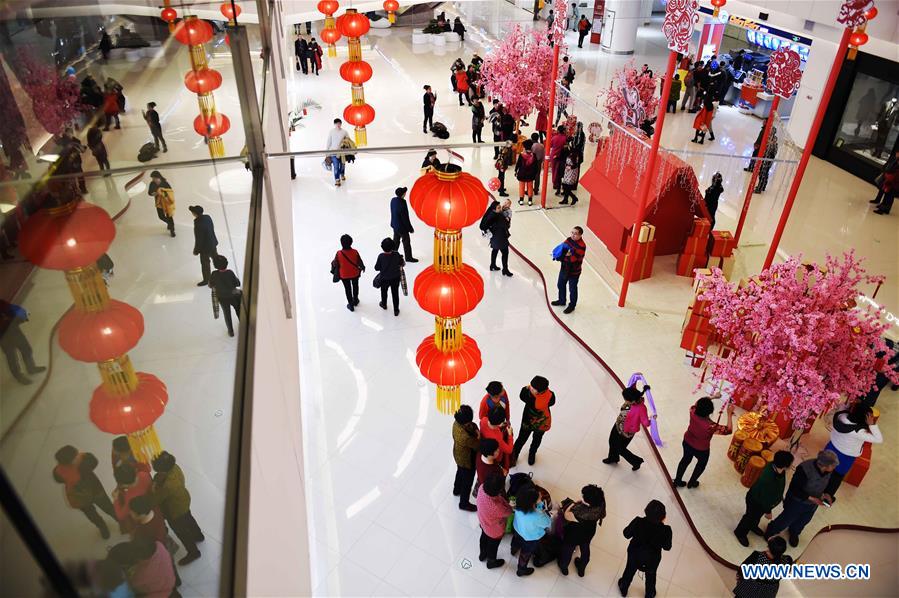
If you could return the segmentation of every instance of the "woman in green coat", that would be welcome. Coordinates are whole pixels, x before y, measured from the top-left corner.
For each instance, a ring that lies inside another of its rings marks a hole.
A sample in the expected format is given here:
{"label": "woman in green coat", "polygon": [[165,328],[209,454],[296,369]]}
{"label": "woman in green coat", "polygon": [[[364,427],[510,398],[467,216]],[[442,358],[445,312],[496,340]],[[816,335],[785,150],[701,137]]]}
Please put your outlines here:
{"label": "woman in green coat", "polygon": [[201,555],[196,543],[202,542],[205,538],[190,510],[190,495],[185,486],[184,474],[170,453],[164,451],[151,463],[156,473],[153,479],[153,496],[169,525],[187,551],[187,555],[177,563],[182,566],[197,560]]}

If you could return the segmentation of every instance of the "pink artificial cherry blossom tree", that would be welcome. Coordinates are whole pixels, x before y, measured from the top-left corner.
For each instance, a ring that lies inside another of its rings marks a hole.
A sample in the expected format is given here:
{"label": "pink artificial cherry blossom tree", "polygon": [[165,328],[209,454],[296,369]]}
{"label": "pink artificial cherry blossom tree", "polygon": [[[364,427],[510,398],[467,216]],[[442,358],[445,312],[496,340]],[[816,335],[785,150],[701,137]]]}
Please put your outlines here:
{"label": "pink artificial cherry blossom tree", "polygon": [[536,29],[525,32],[516,24],[509,33],[486,57],[481,69],[481,75],[488,94],[500,99],[506,109],[516,120],[526,116],[534,110],[548,110],[549,104],[550,87],[556,78],[552,72],[553,49],[549,42],[546,31]]}
{"label": "pink artificial cherry blossom tree", "polygon": [[[876,354],[884,352],[888,361],[894,353],[886,345],[882,336],[889,327],[876,309],[856,304],[860,284],[878,284],[884,277],[868,275],[852,251],[838,259],[828,255],[824,267],[801,264],[799,256],[772,266],[741,288],[729,283],[718,268],[704,280],[706,287],[698,299],[709,301],[712,325],[733,349],[728,357],[710,356],[708,360],[713,378],[732,382],[735,395],[757,398],[756,408],[764,408],[770,415],[784,411],[796,429],[804,428],[808,421],[831,409],[845,397],[850,399],[866,394],[874,383]],[[899,376],[892,370],[885,374],[894,383],[899,382]]]}
{"label": "pink artificial cherry blossom tree", "polygon": [[21,84],[32,101],[34,114],[42,126],[52,135],[59,135],[75,118],[81,109],[79,85],[73,78],[63,77],[53,68],[41,62],[27,49],[19,48],[15,55],[16,70]]}

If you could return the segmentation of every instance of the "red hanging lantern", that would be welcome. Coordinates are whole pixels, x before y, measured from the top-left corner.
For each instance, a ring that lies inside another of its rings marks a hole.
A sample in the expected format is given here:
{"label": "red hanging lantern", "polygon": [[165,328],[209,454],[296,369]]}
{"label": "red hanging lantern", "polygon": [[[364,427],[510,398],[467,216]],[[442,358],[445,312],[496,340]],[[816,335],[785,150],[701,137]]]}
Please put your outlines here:
{"label": "red hanging lantern", "polygon": [[437,347],[433,335],[425,338],[416,350],[416,363],[424,377],[439,387],[457,387],[472,379],[477,373],[482,364],[481,353],[477,344],[471,337],[463,334],[460,348],[456,351],[444,352]]}
{"label": "red hanging lantern", "polygon": [[184,84],[190,91],[196,94],[202,94],[209,93],[220,87],[223,79],[221,73],[211,68],[202,68],[196,71],[192,70],[187,72],[184,77]]}
{"label": "red hanging lantern", "polygon": [[177,18],[177,11],[171,7],[167,7],[162,10],[160,14],[160,18],[164,21],[170,24],[174,23]]}
{"label": "red hanging lantern", "polygon": [[28,218],[21,230],[19,236],[20,251],[27,261],[44,268],[55,270],[72,270],[95,264],[98,258],[107,251],[116,234],[115,225],[105,210],[95,205],[82,201],[69,204],[60,208],[41,210]]}
{"label": "red hanging lantern", "polygon": [[463,264],[458,271],[441,272],[431,267],[422,271],[415,279],[413,293],[416,300],[423,309],[431,314],[445,318],[457,318],[473,310],[484,296],[484,285],[483,280],[476,270],[468,265]]}
{"label": "red hanging lantern", "polygon": [[323,41],[328,44],[334,44],[341,39],[341,34],[337,29],[331,28],[320,30],[320,36]]}
{"label": "red hanging lantern", "polygon": [[58,330],[59,345],[75,360],[90,363],[98,363],[120,357],[134,348],[144,333],[144,320],[140,311],[126,303],[115,300],[110,300],[102,311],[88,312],[75,308],[68,311],[60,322]]}
{"label": "red hanging lantern", "polygon": [[344,119],[348,123],[352,124],[356,127],[364,127],[375,119],[375,110],[369,105],[364,103],[362,104],[352,104],[346,107],[343,113]]}
{"label": "red hanging lantern", "polygon": [[224,2],[220,7],[220,13],[227,18],[229,22],[233,23],[236,17],[240,15],[242,11],[242,9],[239,4],[233,4],[233,6],[231,2]]}
{"label": "red hanging lantern", "polygon": [[219,137],[227,132],[230,128],[230,121],[228,117],[221,113],[215,113],[208,116],[198,115],[194,121],[194,129],[199,135],[212,138]]}
{"label": "red hanging lantern", "polygon": [[410,193],[410,205],[419,217],[428,225],[442,231],[456,231],[471,225],[480,220],[486,210],[489,199],[489,194],[479,179],[457,168],[446,168],[446,172],[439,171],[431,172],[420,177],[413,186]]}
{"label": "red hanging lantern", "polygon": [[184,45],[193,46],[204,44],[210,41],[213,36],[213,29],[209,23],[194,16],[190,16],[183,19],[176,24],[174,31],[174,35],[177,40]]}
{"label": "red hanging lantern", "polygon": [[870,37],[862,30],[857,30],[850,35],[849,42],[851,46],[859,47],[867,43]]}
{"label": "red hanging lantern", "polygon": [[864,17],[869,21],[873,20],[878,14],[878,9],[872,5],[868,10],[864,12]]}
{"label": "red hanging lantern", "polygon": [[338,10],[339,6],[339,2],[336,0],[322,0],[318,2],[317,7],[318,11],[327,16],[331,16]]}
{"label": "red hanging lantern", "polygon": [[345,14],[337,18],[336,25],[341,34],[348,38],[358,38],[366,34],[370,28],[370,24],[369,20],[364,14],[348,10]]}
{"label": "red hanging lantern", "polygon": [[155,376],[142,372],[136,372],[138,382],[137,387],[129,394],[122,396],[111,394],[102,385],[96,388],[90,401],[89,414],[91,420],[101,431],[113,434],[132,434],[150,427],[163,413],[168,400],[166,385]]}
{"label": "red hanging lantern", "polygon": [[348,61],[341,65],[340,70],[340,75],[344,80],[356,85],[361,85],[372,77],[373,71],[371,65],[365,61],[361,60],[357,61]]}
{"label": "red hanging lantern", "polygon": [[714,8],[712,15],[714,17],[718,16],[721,8],[726,4],[726,0],[710,0],[712,5]]}
{"label": "red hanging lantern", "polygon": [[396,12],[399,8],[399,2],[396,0],[385,0],[383,3],[383,8],[388,14],[388,19],[390,23],[395,23],[396,19]]}

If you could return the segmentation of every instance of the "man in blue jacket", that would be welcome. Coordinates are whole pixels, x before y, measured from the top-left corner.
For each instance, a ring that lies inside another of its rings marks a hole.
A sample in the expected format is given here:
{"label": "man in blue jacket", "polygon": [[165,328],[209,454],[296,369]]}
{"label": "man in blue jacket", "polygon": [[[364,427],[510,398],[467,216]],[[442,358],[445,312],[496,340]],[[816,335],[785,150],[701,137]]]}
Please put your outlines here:
{"label": "man in blue jacket", "polygon": [[390,204],[391,218],[391,227],[394,231],[393,242],[398,249],[400,240],[402,240],[404,255],[406,262],[414,263],[420,261],[412,256],[411,245],[409,234],[414,232],[410,219],[408,207],[405,197],[407,190],[406,186],[395,189],[395,195],[391,200]]}

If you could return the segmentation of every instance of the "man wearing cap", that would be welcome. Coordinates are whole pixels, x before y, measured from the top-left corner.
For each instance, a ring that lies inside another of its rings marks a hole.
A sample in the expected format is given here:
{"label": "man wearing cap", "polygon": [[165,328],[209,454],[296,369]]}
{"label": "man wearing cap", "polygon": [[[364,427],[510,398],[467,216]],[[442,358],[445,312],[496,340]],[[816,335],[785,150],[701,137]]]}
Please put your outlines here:
{"label": "man wearing cap", "polygon": [[793,548],[798,546],[800,533],[811,520],[820,505],[830,506],[835,499],[829,494],[832,478],[832,474],[838,463],[838,456],[831,450],[821,450],[815,459],[806,460],[797,467],[786,494],[783,512],[769,524],[765,533],[766,539],[778,534],[785,529],[789,529],[789,543]]}
{"label": "man wearing cap", "polygon": [[399,248],[399,242],[402,240],[405,261],[413,263],[420,261],[412,256],[411,244],[409,235],[414,232],[410,219],[408,207],[405,197],[407,190],[406,186],[395,189],[395,195],[391,200],[390,204],[391,220],[391,227],[394,232],[393,239],[395,247]]}
{"label": "man wearing cap", "polygon": [[530,446],[528,460],[529,465],[534,465],[536,453],[542,441],[543,435],[551,428],[551,418],[550,407],[555,404],[555,395],[549,388],[549,382],[545,377],[537,375],[533,378],[530,384],[521,389],[519,398],[525,405],[518,437],[515,442],[511,461],[512,465],[516,464],[519,455],[532,433],[533,439]]}
{"label": "man wearing cap", "polygon": [[167,152],[167,145],[162,133],[160,117],[157,111],[155,110],[156,104],[155,102],[149,102],[147,105],[147,110],[143,112],[143,116],[149,127],[155,145],[158,152],[161,143],[163,153]]}
{"label": "man wearing cap", "polygon": [[214,230],[214,224],[210,216],[204,214],[203,206],[195,205],[188,208],[194,218],[194,232],[195,242],[193,254],[199,256],[203,278],[196,286],[207,286],[211,270],[210,263],[213,257],[217,256],[217,246],[218,242]]}

